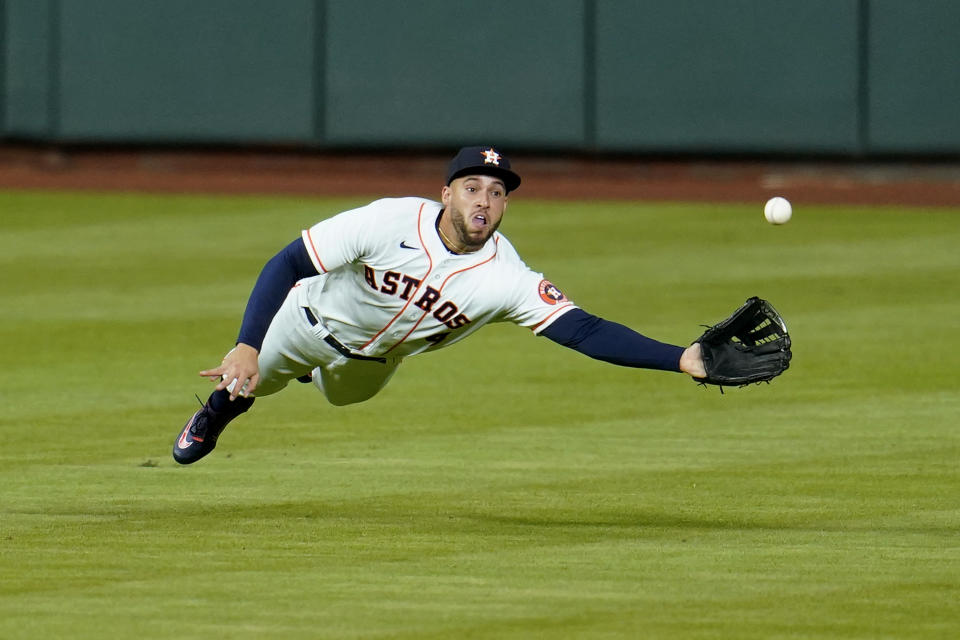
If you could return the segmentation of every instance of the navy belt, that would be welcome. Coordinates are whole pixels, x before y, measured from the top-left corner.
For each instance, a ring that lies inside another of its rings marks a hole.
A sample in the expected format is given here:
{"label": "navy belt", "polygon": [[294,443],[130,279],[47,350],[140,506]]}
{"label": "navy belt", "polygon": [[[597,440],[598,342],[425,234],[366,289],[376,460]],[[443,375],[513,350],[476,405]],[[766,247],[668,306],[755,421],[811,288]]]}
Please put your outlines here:
{"label": "navy belt", "polygon": [[[373,361],[385,364],[387,359],[381,357],[367,356],[355,353],[336,339],[336,338],[329,334],[322,339],[345,357],[358,360]],[[311,326],[316,326],[320,322],[308,307],[302,307],[304,313]]]}

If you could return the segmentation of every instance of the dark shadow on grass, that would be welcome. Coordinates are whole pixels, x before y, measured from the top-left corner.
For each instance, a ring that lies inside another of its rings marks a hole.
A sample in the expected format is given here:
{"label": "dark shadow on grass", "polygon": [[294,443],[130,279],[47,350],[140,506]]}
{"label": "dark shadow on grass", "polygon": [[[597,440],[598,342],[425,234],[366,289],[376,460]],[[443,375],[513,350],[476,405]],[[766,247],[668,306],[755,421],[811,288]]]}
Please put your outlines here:
{"label": "dark shadow on grass", "polygon": [[879,532],[928,535],[955,535],[955,528],[948,526],[885,526],[881,523],[841,523],[826,517],[821,521],[798,517],[791,519],[751,519],[739,514],[715,513],[712,517],[652,510],[584,510],[572,514],[569,509],[504,512],[457,507],[410,505],[387,496],[347,502],[312,500],[265,503],[220,503],[208,496],[192,502],[186,499],[160,503],[99,505],[95,508],[60,508],[35,514],[50,517],[105,519],[139,523],[147,527],[161,523],[173,529],[214,527],[220,530],[266,521],[279,525],[299,523],[318,528],[363,529],[369,527],[438,534],[529,535],[533,537],[563,536],[568,533],[580,537],[592,530],[604,536],[657,537],[668,532],[708,532],[729,531],[855,533]]}
{"label": "dark shadow on grass", "polygon": [[156,512],[172,511],[180,524],[198,521],[220,521],[225,524],[267,520],[279,522],[314,521],[317,526],[356,527],[376,526],[382,528],[429,530],[438,533],[499,533],[515,535],[527,532],[532,536],[563,535],[574,530],[579,537],[591,529],[604,535],[631,536],[659,535],[665,531],[764,531],[819,530],[824,528],[808,522],[771,522],[734,516],[698,517],[689,514],[634,510],[615,511],[585,511],[572,514],[569,510],[516,512],[482,511],[460,508],[426,508],[421,505],[409,506],[385,498],[349,502],[309,501],[251,504],[197,504],[155,505],[142,513],[142,517],[169,517]]}
{"label": "dark shadow on grass", "polygon": [[561,514],[540,514],[508,515],[492,513],[471,515],[466,517],[478,521],[495,523],[509,526],[544,529],[549,528],[565,528],[582,529],[586,528],[607,529],[629,529],[633,530],[656,529],[727,530],[754,530],[793,529],[798,527],[787,525],[776,526],[769,523],[747,522],[742,519],[728,518],[706,519],[675,514],[651,512],[601,513],[585,517],[565,517]]}

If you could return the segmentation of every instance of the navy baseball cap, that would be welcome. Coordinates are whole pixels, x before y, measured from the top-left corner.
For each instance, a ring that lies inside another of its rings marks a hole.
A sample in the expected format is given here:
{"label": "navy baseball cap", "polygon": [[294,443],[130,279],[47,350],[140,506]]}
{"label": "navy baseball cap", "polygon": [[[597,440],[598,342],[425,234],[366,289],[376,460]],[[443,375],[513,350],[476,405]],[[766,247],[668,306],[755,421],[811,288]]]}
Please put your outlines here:
{"label": "navy baseball cap", "polygon": [[491,146],[473,146],[461,148],[449,164],[446,184],[449,186],[453,180],[466,175],[488,175],[500,178],[504,183],[507,193],[516,189],[521,183],[521,177],[511,170],[510,161],[501,153]]}

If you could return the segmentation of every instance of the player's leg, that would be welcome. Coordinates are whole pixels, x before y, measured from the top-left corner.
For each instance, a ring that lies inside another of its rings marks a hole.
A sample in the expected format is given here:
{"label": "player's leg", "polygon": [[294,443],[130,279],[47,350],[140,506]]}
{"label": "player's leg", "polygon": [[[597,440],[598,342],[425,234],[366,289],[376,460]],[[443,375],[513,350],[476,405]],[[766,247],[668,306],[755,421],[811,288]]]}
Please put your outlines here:
{"label": "player's leg", "polygon": [[312,377],[313,383],[324,395],[331,404],[341,406],[365,401],[377,394],[388,382],[395,372],[400,362],[399,358],[387,359],[387,363],[351,359],[341,356],[337,359],[313,370]]}

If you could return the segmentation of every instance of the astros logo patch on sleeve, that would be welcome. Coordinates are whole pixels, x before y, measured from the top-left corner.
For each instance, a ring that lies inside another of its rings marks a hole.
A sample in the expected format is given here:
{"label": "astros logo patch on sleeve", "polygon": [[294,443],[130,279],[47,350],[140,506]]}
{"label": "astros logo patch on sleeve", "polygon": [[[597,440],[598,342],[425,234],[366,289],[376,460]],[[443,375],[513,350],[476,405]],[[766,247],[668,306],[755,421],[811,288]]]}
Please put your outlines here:
{"label": "astros logo patch on sleeve", "polygon": [[557,287],[547,280],[543,279],[539,285],[539,294],[542,300],[547,303],[553,305],[567,301],[567,299],[563,293]]}

